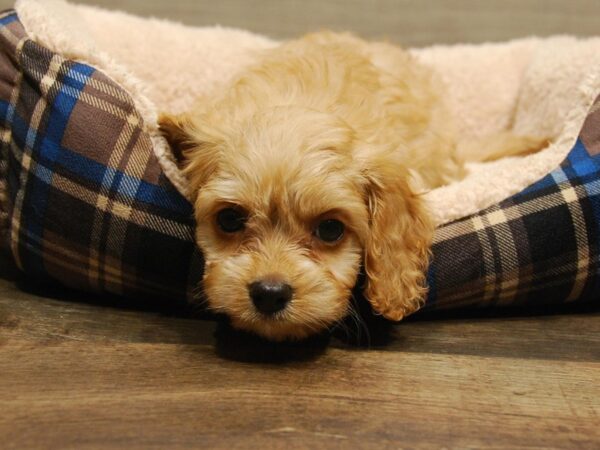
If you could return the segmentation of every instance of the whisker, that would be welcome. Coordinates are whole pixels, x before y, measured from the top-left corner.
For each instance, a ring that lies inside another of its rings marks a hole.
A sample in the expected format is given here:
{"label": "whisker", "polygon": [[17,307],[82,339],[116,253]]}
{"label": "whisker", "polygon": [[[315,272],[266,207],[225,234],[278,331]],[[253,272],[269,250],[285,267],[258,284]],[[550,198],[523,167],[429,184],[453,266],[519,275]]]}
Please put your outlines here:
{"label": "whisker", "polygon": [[360,343],[362,340],[362,332],[364,329],[364,334],[366,338],[366,346],[369,347],[371,346],[371,338],[370,331],[368,326],[359,312],[358,307],[358,301],[353,292],[351,295],[351,301],[349,304],[349,310],[350,316],[353,320],[356,326],[357,335],[357,339]]}

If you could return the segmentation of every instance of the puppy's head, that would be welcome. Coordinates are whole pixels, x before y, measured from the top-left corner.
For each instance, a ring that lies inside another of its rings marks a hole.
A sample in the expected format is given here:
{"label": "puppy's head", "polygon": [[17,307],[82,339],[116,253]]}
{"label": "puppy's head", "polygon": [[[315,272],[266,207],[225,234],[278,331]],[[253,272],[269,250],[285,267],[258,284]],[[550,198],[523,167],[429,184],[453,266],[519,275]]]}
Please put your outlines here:
{"label": "puppy's head", "polygon": [[196,238],[206,260],[203,288],[210,307],[229,316],[234,326],[274,339],[301,338],[329,327],[349,313],[351,292],[362,263],[366,272],[365,293],[375,311],[392,320],[399,320],[419,307],[424,293],[423,284],[432,227],[418,197],[409,189],[407,172],[392,151],[358,142],[351,128],[335,116],[293,106],[282,106],[256,112],[241,120],[226,120],[213,114],[162,116],[160,126],[180,160],[193,192],[197,229]]}

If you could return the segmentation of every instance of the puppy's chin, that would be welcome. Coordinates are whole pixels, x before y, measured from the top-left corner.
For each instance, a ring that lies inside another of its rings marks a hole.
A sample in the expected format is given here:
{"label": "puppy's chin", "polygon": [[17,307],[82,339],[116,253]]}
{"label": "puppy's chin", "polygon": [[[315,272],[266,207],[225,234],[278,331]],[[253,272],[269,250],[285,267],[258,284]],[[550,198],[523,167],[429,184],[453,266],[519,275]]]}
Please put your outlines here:
{"label": "puppy's chin", "polygon": [[272,341],[282,342],[285,341],[295,341],[302,340],[326,331],[328,327],[326,324],[312,325],[293,323],[279,318],[275,317],[269,317],[259,318],[251,322],[235,317],[230,317],[230,321],[232,326],[237,329],[250,332]]}
{"label": "puppy's chin", "polygon": [[[223,303],[215,304],[208,299],[209,308],[228,317],[230,325],[236,329],[252,333],[269,340],[281,342],[286,341],[299,341],[325,332],[331,327],[345,318],[349,312],[351,292],[341,292],[335,291],[338,295],[335,301],[311,302],[306,299],[298,301],[305,304],[300,307],[292,305],[288,308],[271,315],[265,315],[255,310],[248,300],[241,300],[234,302],[235,307],[231,308],[223,307]],[[319,315],[319,306],[323,313]],[[327,306],[323,307],[324,302]]]}

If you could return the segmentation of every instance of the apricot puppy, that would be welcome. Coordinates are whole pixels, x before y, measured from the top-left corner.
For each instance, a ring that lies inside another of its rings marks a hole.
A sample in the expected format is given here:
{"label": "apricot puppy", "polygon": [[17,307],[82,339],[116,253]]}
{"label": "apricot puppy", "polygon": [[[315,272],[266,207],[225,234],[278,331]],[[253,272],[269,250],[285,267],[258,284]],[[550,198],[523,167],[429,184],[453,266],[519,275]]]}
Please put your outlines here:
{"label": "apricot puppy", "polygon": [[[366,275],[364,291],[374,311],[396,322],[417,309],[425,299],[424,279],[433,226],[417,190],[430,189],[459,178],[464,174],[463,163],[456,151],[456,139],[443,104],[443,91],[433,75],[399,48],[383,43],[368,43],[348,34],[318,33],[285,44],[260,56],[258,63],[242,72],[235,81],[212,97],[200,99],[195,109],[179,116],[163,115],[159,123],[190,183],[197,224],[196,239],[206,259],[203,287],[210,309],[228,314],[234,326],[272,339],[301,338],[335,324],[349,313],[351,292],[362,264]],[[516,154],[527,149],[515,148],[509,151]]]}

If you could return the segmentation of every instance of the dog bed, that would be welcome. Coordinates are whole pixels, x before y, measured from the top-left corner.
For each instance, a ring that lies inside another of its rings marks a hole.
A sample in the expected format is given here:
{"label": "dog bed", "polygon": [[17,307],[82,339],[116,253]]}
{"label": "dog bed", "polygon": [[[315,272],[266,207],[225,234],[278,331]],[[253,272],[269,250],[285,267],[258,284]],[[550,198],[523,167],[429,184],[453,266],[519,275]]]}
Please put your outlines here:
{"label": "dog bed", "polygon": [[[216,27],[197,28],[57,1],[21,0],[0,18],[0,94],[2,213],[6,240],[18,267],[32,278],[53,280],[77,289],[128,296],[165,298],[175,301],[195,297],[202,270],[202,258],[194,243],[192,208],[186,197],[186,185],[156,127],[157,111],[181,112],[189,107],[195,98],[220,86],[253,61],[259,51],[277,45],[273,40],[242,31]],[[600,40],[557,37],[544,39],[530,38],[497,44],[442,46],[412,50],[416,57],[436,70],[448,86],[448,103],[462,138],[468,139],[510,128],[518,133],[550,136],[554,142],[540,154],[472,165],[466,179],[425,194],[438,223],[429,275],[429,295],[424,309],[561,303],[599,299],[598,255],[600,216],[600,102],[594,102],[600,90]]]}

